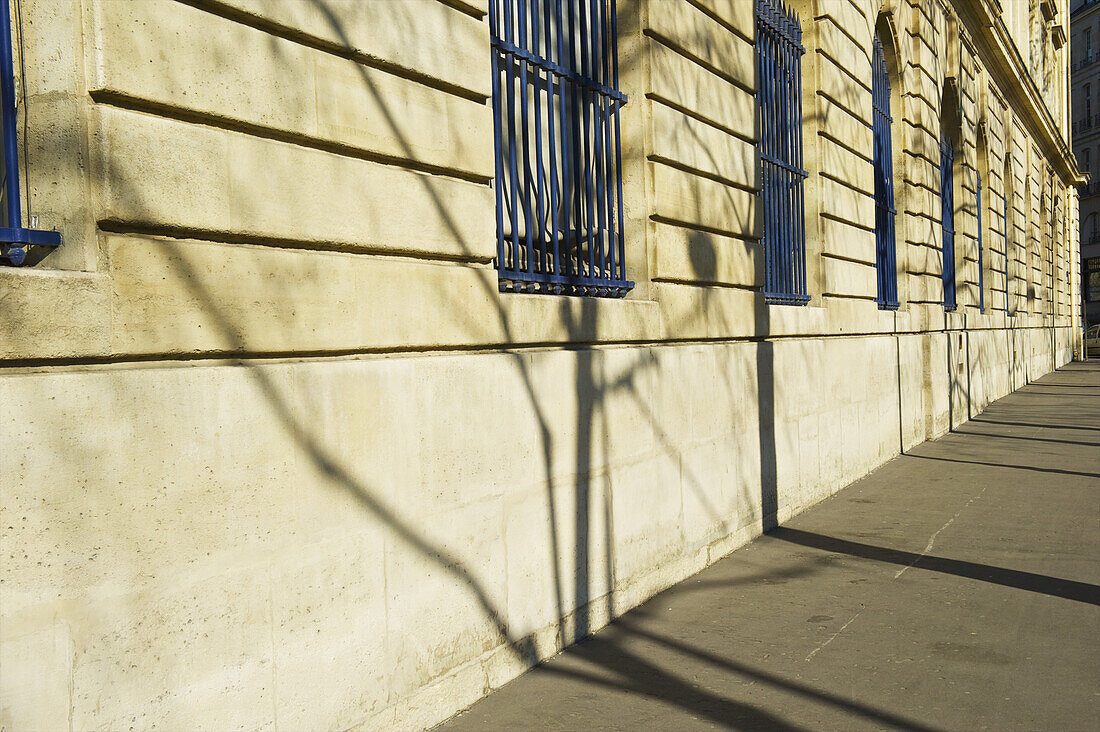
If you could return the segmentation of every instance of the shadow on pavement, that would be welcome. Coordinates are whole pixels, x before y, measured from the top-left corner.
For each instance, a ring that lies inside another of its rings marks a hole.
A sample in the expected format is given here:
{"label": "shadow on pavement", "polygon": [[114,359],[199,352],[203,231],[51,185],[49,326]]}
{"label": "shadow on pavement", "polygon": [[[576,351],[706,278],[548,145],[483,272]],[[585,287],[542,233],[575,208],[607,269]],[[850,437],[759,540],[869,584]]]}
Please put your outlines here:
{"label": "shadow on pavement", "polygon": [[851,541],[791,528],[779,527],[768,533],[769,537],[811,548],[909,567],[948,574],[1100,606],[1100,586],[1027,572],[965,561],[915,553]]}
{"label": "shadow on pavement", "polygon": [[1066,470],[1055,468],[1045,468],[1023,465],[982,461],[914,454],[910,452],[905,454],[906,457],[955,463],[1004,468],[1054,474],[1096,478],[1100,478],[1100,474],[1096,473]]}
{"label": "shadow on pavement", "polygon": [[1059,424],[1045,424],[987,419],[976,417],[970,420],[971,423],[982,424],[992,424],[1010,426],[1067,430],[1100,431],[1100,428],[1073,425]]}

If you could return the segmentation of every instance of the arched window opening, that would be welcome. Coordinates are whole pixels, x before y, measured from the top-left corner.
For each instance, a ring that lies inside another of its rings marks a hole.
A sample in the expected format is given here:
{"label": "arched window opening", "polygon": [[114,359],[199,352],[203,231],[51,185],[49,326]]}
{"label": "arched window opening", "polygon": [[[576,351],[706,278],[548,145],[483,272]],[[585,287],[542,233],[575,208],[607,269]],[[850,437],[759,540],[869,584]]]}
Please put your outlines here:
{"label": "arched window opening", "polygon": [[877,33],[873,41],[872,68],[873,150],[876,215],[876,242],[877,302],[880,309],[894,310],[899,307],[897,283],[894,186],[893,175],[892,119],[890,111],[890,80],[882,41]]}
{"label": "arched window opening", "polygon": [[958,117],[958,104],[953,82],[948,82],[945,87],[941,101],[940,140],[941,207],[943,304],[945,311],[953,311],[957,309],[956,286],[955,233],[955,165],[959,126]]}
{"label": "arched window opening", "polygon": [[943,302],[945,310],[953,311],[957,308],[956,295],[954,244],[954,178],[953,174],[954,158],[954,142],[952,138],[945,135],[940,140],[941,166],[941,202]]}

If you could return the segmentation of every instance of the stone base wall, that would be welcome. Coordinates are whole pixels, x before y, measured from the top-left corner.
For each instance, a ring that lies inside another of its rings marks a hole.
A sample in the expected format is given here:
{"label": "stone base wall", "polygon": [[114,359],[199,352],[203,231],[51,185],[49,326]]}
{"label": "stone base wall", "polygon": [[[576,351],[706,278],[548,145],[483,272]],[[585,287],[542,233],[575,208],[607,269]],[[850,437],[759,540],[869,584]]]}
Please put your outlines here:
{"label": "stone base wall", "polygon": [[989,402],[1070,359],[1068,328],[901,335],[326,360],[53,368],[0,376],[4,552],[0,662],[5,729],[188,727],[192,729],[427,726],[452,714],[557,650],[870,471],[905,448],[941,434]]}

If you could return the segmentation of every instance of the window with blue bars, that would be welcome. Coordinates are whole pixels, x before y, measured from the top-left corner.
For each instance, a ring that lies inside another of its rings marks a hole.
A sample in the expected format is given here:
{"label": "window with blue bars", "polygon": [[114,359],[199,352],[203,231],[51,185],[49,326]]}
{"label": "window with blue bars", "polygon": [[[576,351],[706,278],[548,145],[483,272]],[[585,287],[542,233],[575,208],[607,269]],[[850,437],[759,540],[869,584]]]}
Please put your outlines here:
{"label": "window with blue bars", "polygon": [[626,279],[619,111],[628,99],[619,91],[615,0],[489,0],[489,18],[493,60],[492,91],[496,161],[497,266],[501,291],[613,297],[623,297],[635,284]]}
{"label": "window with blue bars", "polygon": [[30,252],[36,248],[44,253],[61,244],[61,236],[58,232],[24,228],[22,216],[19,161],[19,144],[17,131],[12,38],[11,13],[8,1],[4,0],[0,2],[0,107],[0,129],[2,133],[2,162],[4,179],[0,185],[0,263],[15,265],[27,264],[42,257],[33,255],[28,259]]}
{"label": "window with blue bars", "polygon": [[976,179],[976,197],[977,219],[978,235],[977,233],[978,255],[978,297],[979,311],[985,313],[984,296],[984,254],[983,239],[984,235],[983,226],[983,194],[981,173],[978,171]]}
{"label": "window with blue bars", "polygon": [[759,148],[761,163],[761,207],[765,269],[765,298],[768,303],[801,305],[808,302],[805,259],[804,181],[808,175],[803,168],[801,84],[802,32],[797,15],[780,0],[756,0],[756,57],[759,86],[757,94],[760,133]]}
{"label": "window with blue bars", "polygon": [[1010,285],[1009,278],[1010,271],[1009,260],[1009,243],[1014,235],[1010,232],[1009,213],[1009,201],[1012,196],[1012,173],[1010,161],[1006,154],[1004,165],[1004,169],[1002,181],[1002,220],[1004,236],[1004,311],[1006,316],[1012,314],[1009,302]]}
{"label": "window with blue bars", "polygon": [[892,133],[892,118],[890,112],[890,85],[884,49],[880,39],[876,36],[873,42],[873,67],[872,90],[873,122],[873,153],[876,213],[876,242],[877,302],[880,309],[895,310],[899,307],[897,286],[895,228]]}
{"label": "window with blue bars", "polygon": [[954,239],[955,235],[954,220],[954,188],[953,167],[954,153],[952,140],[945,135],[941,138],[940,147],[942,250],[943,305],[945,310],[953,312],[956,308],[955,254]]}

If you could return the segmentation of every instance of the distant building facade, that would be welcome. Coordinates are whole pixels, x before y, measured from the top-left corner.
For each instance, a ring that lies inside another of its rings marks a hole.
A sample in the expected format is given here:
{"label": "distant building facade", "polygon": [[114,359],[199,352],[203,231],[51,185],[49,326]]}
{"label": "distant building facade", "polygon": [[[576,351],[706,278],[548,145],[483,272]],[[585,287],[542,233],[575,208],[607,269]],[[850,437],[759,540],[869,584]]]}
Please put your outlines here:
{"label": "distant building facade", "polygon": [[1071,360],[1081,345],[1078,172],[1070,147],[1068,0],[474,0],[150,0],[146,2],[20,0],[12,23],[15,171],[0,270],[0,536],[0,724],[4,729],[426,727],[442,720],[559,649],[910,448],[981,412],[991,401]]}
{"label": "distant building facade", "polygon": [[1093,95],[1100,94],[1100,47],[1100,4],[1094,0],[1073,0],[1071,45],[1074,50],[1072,60],[1072,100],[1073,152],[1082,171],[1090,176],[1090,182],[1080,190],[1081,250],[1082,286],[1085,316],[1088,325],[1100,323],[1100,174],[1100,110]]}

